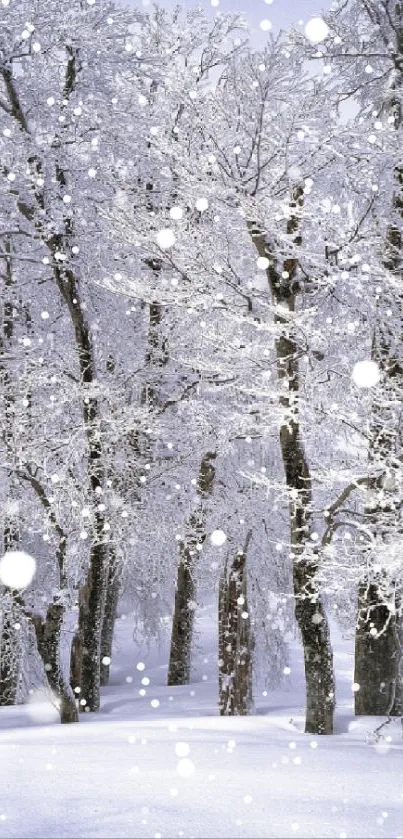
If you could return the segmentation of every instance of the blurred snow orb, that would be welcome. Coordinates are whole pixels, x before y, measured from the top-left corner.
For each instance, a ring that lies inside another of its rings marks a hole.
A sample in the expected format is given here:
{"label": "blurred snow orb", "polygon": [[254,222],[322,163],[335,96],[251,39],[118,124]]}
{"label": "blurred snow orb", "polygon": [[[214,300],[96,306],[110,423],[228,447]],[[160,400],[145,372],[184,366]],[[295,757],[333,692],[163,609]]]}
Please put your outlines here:
{"label": "blurred snow orb", "polygon": [[48,690],[37,690],[32,693],[27,704],[27,709],[28,715],[33,722],[44,725],[60,722],[60,715],[59,708],[60,704],[57,696]]}
{"label": "blurred snow orb", "polygon": [[25,589],[32,581],[36,571],[36,561],[32,556],[22,551],[7,551],[0,561],[0,581],[6,586],[11,589],[20,590]]}
{"label": "blurred snow orb", "polygon": [[178,206],[175,206],[170,209],[170,217],[175,220],[180,220],[183,216],[183,212],[182,208]]}
{"label": "blurred snow orb", "polygon": [[259,24],[262,31],[269,31],[272,29],[272,25],[271,21],[267,19],[263,19]]}
{"label": "blurred snow orb", "polygon": [[367,388],[372,387],[378,384],[380,379],[380,372],[378,364],[376,362],[369,360],[365,360],[356,363],[353,368],[352,373],[352,379],[355,385],[360,388]]}
{"label": "blurred snow orb", "polygon": [[309,20],[305,26],[305,34],[308,40],[313,44],[317,44],[323,41],[327,38],[329,32],[329,28],[323,19],[319,17],[314,17]]}
{"label": "blurred snow orb", "polygon": [[177,742],[175,746],[175,752],[178,758],[179,757],[184,758],[184,757],[188,757],[190,750],[188,743],[184,742]]}
{"label": "blurred snow orb", "polygon": [[195,768],[193,761],[188,758],[183,758],[178,762],[177,767],[177,772],[181,777],[185,778],[189,778],[194,774]]}
{"label": "blurred snow orb", "polygon": [[163,228],[158,232],[156,237],[158,246],[163,250],[168,250],[174,245],[176,240],[173,231],[169,228]]}
{"label": "blurred snow orb", "polygon": [[196,202],[195,206],[198,211],[200,212],[204,212],[208,209],[209,203],[207,199],[205,198],[199,198]]}
{"label": "blurred snow orb", "polygon": [[256,263],[258,270],[266,271],[270,264],[269,259],[266,257],[258,257]]}
{"label": "blurred snow orb", "polygon": [[211,533],[210,540],[213,546],[217,547],[221,547],[226,542],[227,538],[226,533],[222,530],[218,529],[216,530],[215,530]]}

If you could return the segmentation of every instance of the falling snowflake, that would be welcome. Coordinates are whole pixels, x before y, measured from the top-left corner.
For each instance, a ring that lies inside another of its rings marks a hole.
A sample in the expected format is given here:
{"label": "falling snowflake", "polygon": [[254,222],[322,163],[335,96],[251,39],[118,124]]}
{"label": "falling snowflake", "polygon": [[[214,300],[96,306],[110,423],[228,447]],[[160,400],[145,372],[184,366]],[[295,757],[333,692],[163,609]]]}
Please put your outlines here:
{"label": "falling snowflake", "polygon": [[0,561],[0,580],[3,584],[11,589],[20,590],[25,589],[32,581],[36,571],[36,561],[32,556],[22,551],[7,551]]}
{"label": "falling snowflake", "polygon": [[329,28],[323,19],[319,17],[314,17],[309,20],[305,26],[305,34],[307,38],[311,43],[315,44],[319,43],[323,41],[327,38],[329,32]]}
{"label": "falling snowflake", "polygon": [[168,250],[174,245],[176,240],[175,236],[173,232],[170,228],[162,228],[157,234],[156,238],[158,246],[163,250]]}
{"label": "falling snowflake", "polygon": [[195,206],[198,211],[202,213],[203,212],[204,212],[208,209],[209,203],[207,199],[205,198],[199,198],[196,202]]}
{"label": "falling snowflake", "polygon": [[351,376],[355,385],[360,388],[368,388],[377,385],[380,379],[380,372],[378,364],[371,360],[365,360],[358,362],[354,365]]}
{"label": "falling snowflake", "polygon": [[227,538],[226,533],[222,530],[218,529],[213,531],[210,536],[210,540],[213,546],[217,547],[221,547],[226,542]]}
{"label": "falling snowflake", "polygon": [[178,206],[175,206],[170,209],[170,217],[174,220],[180,220],[183,216],[183,212],[182,208]]}

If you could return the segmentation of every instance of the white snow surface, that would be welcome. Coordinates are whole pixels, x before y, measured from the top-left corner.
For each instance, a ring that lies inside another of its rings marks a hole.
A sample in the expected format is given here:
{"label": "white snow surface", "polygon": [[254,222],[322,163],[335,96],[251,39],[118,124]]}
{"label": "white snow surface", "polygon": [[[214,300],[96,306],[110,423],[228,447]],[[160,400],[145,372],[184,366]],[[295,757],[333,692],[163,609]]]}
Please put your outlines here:
{"label": "white snow surface", "polygon": [[[385,727],[377,744],[370,735],[384,720],[377,718],[354,718],[352,711],[352,642],[343,640],[339,631],[333,627],[338,694],[335,735],[327,738],[303,734],[303,695],[301,647],[295,643],[285,687],[280,691],[255,689],[255,716],[221,719],[217,714],[216,639],[214,635],[216,607],[198,608],[198,638],[191,684],[183,687],[165,687],[167,650],[135,645],[132,639],[133,623],[131,614],[118,619],[109,686],[102,691],[101,713],[84,715],[78,725],[44,724],[30,715],[28,707],[0,708],[0,839],[16,839],[22,837],[93,837],[118,838],[219,837],[349,837],[398,837],[403,835],[403,743],[400,719]],[[151,681],[146,690],[141,687],[145,672]],[[137,669],[138,661],[146,663],[144,672]],[[158,697],[158,708],[150,705]]]}

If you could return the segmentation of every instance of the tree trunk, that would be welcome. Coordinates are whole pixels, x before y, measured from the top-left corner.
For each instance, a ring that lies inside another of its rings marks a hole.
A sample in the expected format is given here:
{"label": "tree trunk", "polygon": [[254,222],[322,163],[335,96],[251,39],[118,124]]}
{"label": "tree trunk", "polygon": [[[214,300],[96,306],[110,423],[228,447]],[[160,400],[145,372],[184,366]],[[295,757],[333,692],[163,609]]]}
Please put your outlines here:
{"label": "tree trunk", "polygon": [[[83,396],[95,383],[95,364],[90,329],[85,319],[77,281],[72,271],[56,266],[54,268],[56,282],[69,309],[74,330],[83,391],[82,409],[88,452],[88,477],[93,503],[95,525],[90,552],[88,569],[79,608],[79,617],[80,657],[76,657],[76,643],[74,649],[77,683],[74,687],[80,687],[80,709],[88,711],[98,711],[100,704],[100,674],[101,638],[108,572],[108,546],[105,531],[105,518],[99,507],[100,497],[103,493],[104,473],[102,442],[99,431],[99,405],[95,396]],[[63,243],[62,238],[56,237],[51,247],[61,248]]]}
{"label": "tree trunk", "polygon": [[[311,478],[302,440],[299,415],[300,384],[299,379],[299,348],[293,324],[299,287],[297,274],[298,270],[298,260],[294,255],[280,263],[259,225],[250,220],[248,229],[259,255],[268,259],[267,277],[274,305],[274,320],[277,331],[275,345],[280,393],[279,402],[283,410],[283,419],[280,431],[280,447],[290,501],[290,536],[296,620],[300,631],[304,656],[306,688],[306,711],[305,732],[317,734],[332,734],[335,699],[335,687],[332,652],[329,629],[317,582],[318,559],[309,542],[312,498]],[[290,250],[300,245],[299,226],[299,214],[303,205],[303,188],[296,188],[290,204],[291,214],[287,224],[287,233],[290,238]]]}
{"label": "tree trunk", "polygon": [[115,551],[110,551],[110,562],[104,615],[103,620],[101,639],[101,686],[107,685],[109,680],[110,663],[104,663],[105,658],[110,660],[112,656],[112,648],[114,629],[120,592],[121,582],[120,566],[116,558]]}
{"label": "tree trunk", "polygon": [[186,546],[181,547],[181,556],[178,568],[170,652],[168,679],[167,683],[172,686],[188,684],[190,679],[192,641],[194,622],[195,585],[192,575],[192,559]]}
{"label": "tree trunk", "polygon": [[230,564],[226,564],[220,580],[218,626],[219,624],[219,711],[221,716],[248,715],[252,705],[252,649],[253,645],[250,618],[248,611],[246,562],[248,546],[252,534],[250,532],[247,537],[244,549],[238,552]]}
{"label": "tree trunk", "polygon": [[381,599],[378,585],[368,582],[362,582],[359,588],[358,611],[355,644],[355,663],[354,680],[359,688],[355,694],[355,714],[360,715],[403,715],[403,689],[401,668],[402,640],[400,633],[401,622],[398,616],[392,614],[385,603]]}
{"label": "tree trunk", "polygon": [[93,712],[99,710],[100,704],[101,652],[101,642],[106,590],[107,558],[106,545],[92,545],[90,560],[90,564],[85,584],[80,593],[78,629],[78,639],[74,643],[74,659],[71,664],[74,672],[74,687],[80,687],[80,710]]}
{"label": "tree trunk", "polygon": [[[368,525],[375,541],[366,550],[366,574],[359,587],[357,614],[355,656],[355,681],[360,686],[355,695],[355,714],[375,715],[384,714],[399,715],[403,713],[403,637],[402,592],[396,585],[396,581],[372,570],[373,564],[379,566],[379,550],[388,550],[388,545],[402,542],[401,508],[402,502],[401,486],[403,433],[401,402],[403,395],[403,295],[397,290],[401,286],[403,242],[401,228],[403,213],[403,168],[400,163],[394,170],[395,186],[391,211],[392,221],[388,227],[383,260],[387,279],[381,300],[377,304],[378,319],[375,327],[372,348],[372,359],[377,363],[382,375],[380,383],[376,388],[372,406],[369,465],[379,477],[371,506],[366,510]],[[402,129],[401,91],[403,78],[401,73],[395,78],[394,87],[397,97],[392,94],[391,109],[395,116],[395,129]],[[397,53],[402,59],[403,39],[402,17],[397,4],[395,10],[399,17],[396,29]]]}
{"label": "tree trunk", "polygon": [[0,706],[10,706],[16,704],[18,690],[21,672],[22,652],[18,624],[21,619],[20,610],[11,593],[2,596],[2,606],[0,618],[1,625],[0,646]]}
{"label": "tree trunk", "polygon": [[78,722],[78,713],[73,690],[64,677],[60,657],[61,637],[64,615],[64,606],[60,603],[54,603],[48,606],[45,621],[36,615],[33,619],[36,635],[38,650],[42,660],[50,688],[58,698],[60,703],[59,707],[61,720],[63,724]]}
{"label": "tree trunk", "polygon": [[332,734],[335,702],[335,687],[333,667],[333,659],[328,622],[320,596],[316,580],[317,568],[317,558],[308,542],[309,537],[311,494],[311,485],[310,476],[299,434],[298,423],[293,422],[281,428],[280,435],[281,448],[287,484],[290,490],[291,548],[293,563],[293,582],[295,601],[295,616],[300,631],[303,649],[306,686],[306,710],[305,733]]}
{"label": "tree trunk", "polygon": [[[161,376],[163,368],[167,365],[169,359],[167,339],[164,335],[163,316],[163,309],[159,303],[151,302],[149,308],[149,322],[146,361],[147,380],[142,390],[141,397],[141,404],[146,405],[151,409],[157,408],[160,399],[159,390],[161,386]],[[148,260],[146,263],[157,277],[161,269],[162,265],[160,260]]]}
{"label": "tree trunk", "polygon": [[81,690],[80,683],[81,683],[83,646],[80,636],[77,631],[73,638],[72,642],[70,664],[70,684],[72,689],[77,696],[78,699]]}
{"label": "tree trunk", "polygon": [[205,527],[205,502],[212,492],[215,474],[214,462],[216,454],[208,451],[201,461],[197,490],[200,500],[198,508],[190,515],[185,528],[185,537],[180,546],[180,558],[178,566],[169,663],[167,684],[172,686],[188,684],[190,679],[191,653],[194,622],[196,589],[193,572],[197,553],[197,545],[203,544],[206,538]]}
{"label": "tree trunk", "polygon": [[359,687],[355,695],[355,713],[359,715],[403,714],[403,693],[402,592],[387,570],[388,558],[384,559],[386,569],[381,574],[378,569],[385,553],[394,554],[396,544],[400,544],[403,538],[400,509],[402,501],[399,485],[401,470],[402,430],[400,426],[400,404],[395,395],[403,393],[403,371],[394,355],[392,347],[396,339],[383,330],[375,336],[372,357],[378,364],[383,374],[372,408],[371,439],[369,455],[369,470],[375,470],[372,504],[366,508],[365,524],[372,536],[371,543],[364,548],[366,571],[359,585],[357,610],[355,654],[355,681]]}
{"label": "tree trunk", "polygon": [[[21,646],[21,639],[19,626],[21,619],[21,609],[12,592],[7,591],[3,598],[2,612],[0,623],[1,627],[0,638],[0,706],[8,706],[16,703],[21,672],[21,667],[23,652]],[[4,552],[17,549],[19,541],[19,529],[18,522],[11,516],[7,516],[4,532]]]}
{"label": "tree trunk", "polygon": [[[12,705],[16,702],[21,671],[22,650],[19,630],[16,626],[20,617],[20,609],[11,592],[7,592],[3,599],[0,641],[0,706]],[[2,276],[4,287],[2,295],[2,319],[0,335],[0,350],[6,352],[12,350],[14,333],[14,318],[13,314],[15,299],[11,238],[5,237],[3,247],[4,272]],[[13,462],[14,451],[13,442],[13,431],[15,408],[15,384],[6,363],[2,361],[0,365],[0,381],[4,405],[4,438],[7,460]],[[4,526],[4,552],[18,549],[19,541],[19,528],[18,515],[7,510]],[[7,502],[17,501],[18,496],[11,470],[8,476],[8,495]]]}

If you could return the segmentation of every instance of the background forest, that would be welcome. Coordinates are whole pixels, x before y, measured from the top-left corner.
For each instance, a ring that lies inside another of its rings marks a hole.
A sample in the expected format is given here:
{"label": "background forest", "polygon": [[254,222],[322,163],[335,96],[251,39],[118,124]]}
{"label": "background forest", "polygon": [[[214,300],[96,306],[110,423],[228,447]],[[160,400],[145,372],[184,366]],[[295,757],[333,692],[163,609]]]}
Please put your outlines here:
{"label": "background forest", "polygon": [[128,9],[99,0],[0,0],[0,530],[3,547],[0,574],[0,705],[23,703],[33,689],[48,684],[65,724],[100,708],[100,687],[108,683],[119,598],[135,612],[135,631],[151,644],[171,632],[167,684],[177,686],[190,682],[195,615],[205,598],[217,597],[218,710],[222,716],[253,713],[253,686],[278,687],[288,672],[290,643],[297,632],[303,647],[306,688],[306,732],[331,735],[336,696],[329,619],[355,635],[354,711],[357,715],[403,715],[402,614],[403,173],[402,150],[403,5],[395,0],[341,0],[327,15],[309,20],[304,31],[271,36],[269,20],[261,20],[267,46],[256,51],[240,16]]}

